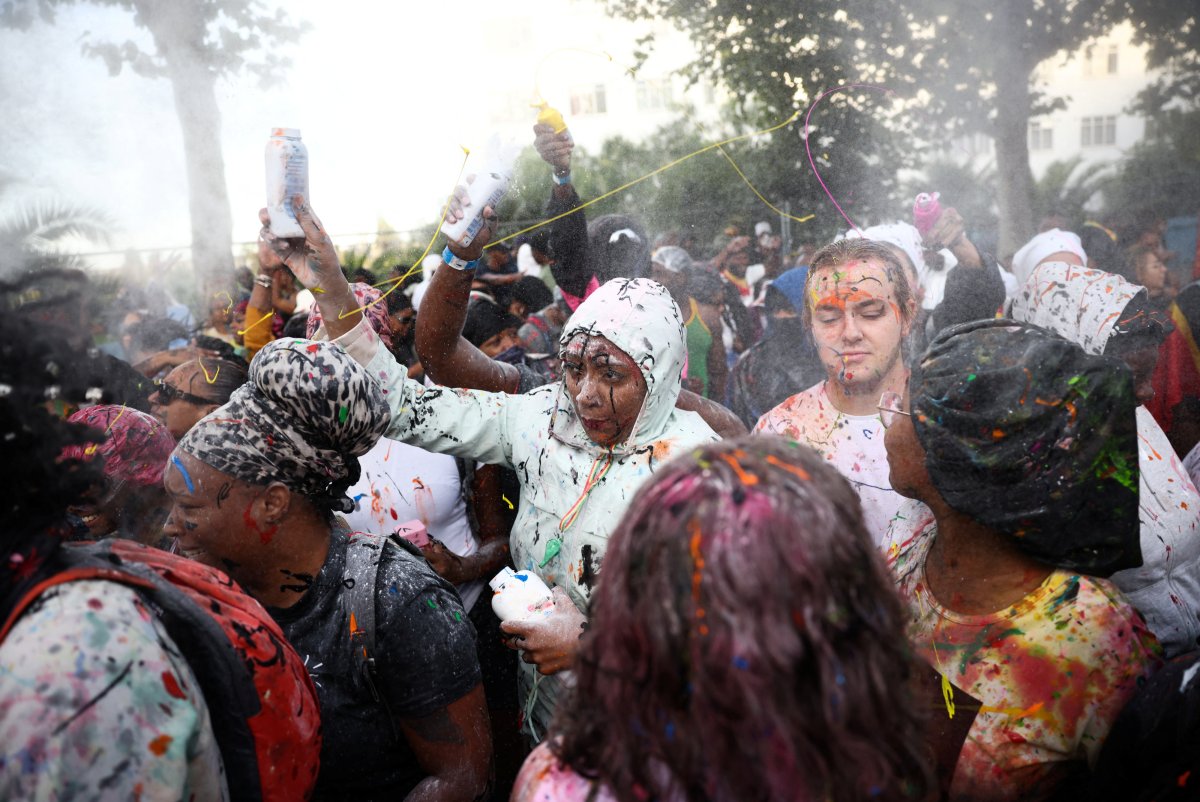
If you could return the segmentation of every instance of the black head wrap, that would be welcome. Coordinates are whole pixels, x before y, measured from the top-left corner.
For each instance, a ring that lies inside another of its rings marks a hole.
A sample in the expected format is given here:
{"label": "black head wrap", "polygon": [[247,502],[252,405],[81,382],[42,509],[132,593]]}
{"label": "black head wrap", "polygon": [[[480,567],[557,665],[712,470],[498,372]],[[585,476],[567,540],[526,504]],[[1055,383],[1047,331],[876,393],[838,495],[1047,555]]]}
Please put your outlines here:
{"label": "black head wrap", "polygon": [[949,506],[1010,537],[1024,553],[1057,567],[1100,576],[1141,564],[1138,511],[1139,479],[1134,387],[1129,369],[1117,359],[1087,354],[1080,347],[1033,325],[990,319],[953,327],[940,334],[912,370],[909,387],[914,427],[926,453],[926,465],[933,484]]}
{"label": "black head wrap", "polygon": [[651,263],[651,249],[647,234],[641,224],[633,218],[625,215],[614,214],[601,216],[588,225],[588,256],[592,273],[601,285],[614,278],[643,278],[649,275]]}
{"label": "black head wrap", "polygon": [[215,469],[248,483],[262,485],[278,480],[324,508],[350,512],[354,506],[344,493],[359,477],[358,457],[367,452],[387,430],[391,414],[378,385],[365,370],[338,346],[326,342],[286,339],[269,343],[252,361],[248,382],[232,394],[230,401],[197,423],[182,439],[178,448]]}

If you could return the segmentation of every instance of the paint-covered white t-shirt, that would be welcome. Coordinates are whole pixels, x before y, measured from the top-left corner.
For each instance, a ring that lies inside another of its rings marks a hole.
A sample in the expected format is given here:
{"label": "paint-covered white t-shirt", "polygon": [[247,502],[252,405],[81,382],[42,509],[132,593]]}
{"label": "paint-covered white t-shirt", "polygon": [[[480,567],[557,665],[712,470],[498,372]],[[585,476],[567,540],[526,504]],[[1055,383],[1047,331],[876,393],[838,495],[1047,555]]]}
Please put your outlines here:
{"label": "paint-covered white t-shirt", "polygon": [[[430,537],[439,540],[452,552],[460,556],[474,554],[478,549],[478,543],[471,528],[461,488],[461,481],[455,457],[438,454],[383,437],[372,449],[360,458],[361,476],[348,492],[357,509],[345,516],[352,530],[385,535],[395,532],[398,525],[417,519],[425,525]],[[457,587],[464,609],[470,611],[482,592],[484,581],[480,578]]]}
{"label": "paint-covered white t-shirt", "polygon": [[867,530],[878,547],[883,542],[890,523],[904,499],[891,488],[882,421],[878,415],[859,416],[844,414],[834,407],[826,391],[826,382],[822,382],[789,398],[763,416],[755,427],[755,433],[771,433],[786,437],[809,446],[818,452],[850,482],[859,496],[863,509]]}

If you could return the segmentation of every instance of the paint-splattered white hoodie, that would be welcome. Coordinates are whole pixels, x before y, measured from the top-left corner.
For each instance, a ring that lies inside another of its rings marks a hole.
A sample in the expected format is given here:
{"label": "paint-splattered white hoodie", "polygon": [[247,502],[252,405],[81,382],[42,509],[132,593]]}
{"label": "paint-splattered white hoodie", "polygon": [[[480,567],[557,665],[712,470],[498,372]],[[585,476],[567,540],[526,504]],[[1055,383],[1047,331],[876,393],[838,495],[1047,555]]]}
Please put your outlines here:
{"label": "paint-splattered white hoodie", "polygon": [[[1120,571],[1109,577],[1143,616],[1162,645],[1168,658],[1196,649],[1200,640],[1200,496],[1161,428],[1144,405],[1136,408],[1140,473],[1139,496],[1140,541],[1143,563],[1140,567]],[[1088,353],[1103,354],[1126,307],[1144,288],[1113,274],[1059,262],[1045,262],[1036,267],[1013,302],[1012,318],[1045,327],[1082,346]]]}
{"label": "paint-splattered white hoodie", "polygon": [[[429,450],[514,468],[521,484],[520,511],[509,540],[513,561],[518,569],[531,569],[549,584],[562,587],[581,610],[586,610],[611,535],[635,492],[665,460],[718,437],[697,414],[676,409],[686,348],[680,311],[663,286],[647,279],[614,279],[601,287],[579,306],[564,328],[561,345],[582,332],[604,336],[632,358],[639,367],[647,385],[647,396],[629,438],[612,450],[612,466],[587,494],[573,523],[563,528],[563,520],[583,494],[591,470],[605,465],[609,453],[590,440],[561,381],[521,395],[443,388],[427,388],[407,378],[407,371],[395,361],[365,321],[337,341],[381,383],[394,416],[387,436]],[[530,716],[539,736],[546,731],[562,676],[556,675],[542,680]],[[527,693],[536,671],[522,661],[522,690]]]}

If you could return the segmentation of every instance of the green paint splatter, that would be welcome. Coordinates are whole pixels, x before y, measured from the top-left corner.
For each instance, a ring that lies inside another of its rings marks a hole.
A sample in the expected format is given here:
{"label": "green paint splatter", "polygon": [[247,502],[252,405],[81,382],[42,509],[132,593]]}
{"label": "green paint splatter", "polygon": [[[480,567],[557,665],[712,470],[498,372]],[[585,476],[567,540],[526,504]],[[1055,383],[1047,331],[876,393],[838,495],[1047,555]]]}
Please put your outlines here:
{"label": "green paint splatter", "polygon": [[339,423],[343,423],[346,421],[349,412],[348,407],[343,407],[339,406],[338,413],[338,419]]}
{"label": "green paint splatter", "polygon": [[972,373],[968,375],[967,380],[969,382],[974,381],[977,377],[976,373]]}
{"label": "green paint splatter", "polygon": [[426,601],[428,605],[431,609],[437,609],[437,604],[432,598],[428,598]]}
{"label": "green paint splatter", "polygon": [[455,610],[454,617],[456,621],[461,622],[462,618],[462,616],[461,612]]}

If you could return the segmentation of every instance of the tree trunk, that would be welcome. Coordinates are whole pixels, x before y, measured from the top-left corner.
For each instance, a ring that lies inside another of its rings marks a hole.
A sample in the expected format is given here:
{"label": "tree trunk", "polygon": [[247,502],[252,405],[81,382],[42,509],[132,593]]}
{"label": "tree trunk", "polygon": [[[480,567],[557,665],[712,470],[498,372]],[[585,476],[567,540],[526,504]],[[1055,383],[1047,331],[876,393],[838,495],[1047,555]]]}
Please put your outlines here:
{"label": "tree trunk", "polygon": [[995,103],[996,119],[994,124],[998,180],[999,239],[996,256],[1003,258],[1017,251],[1034,233],[1033,206],[1033,177],[1029,163],[1028,126],[1032,103],[1030,84],[1033,67],[1024,42],[1024,11],[1019,3],[997,5],[998,28],[1002,41],[995,44],[1006,55],[997,61],[995,77],[997,90]]}
{"label": "tree trunk", "polygon": [[192,238],[192,264],[199,291],[207,298],[233,285],[232,224],[222,151],[220,114],[215,92],[216,72],[209,65],[203,44],[206,22],[199,10],[201,3],[170,3],[163,0],[139,0],[136,4],[140,17],[153,35],[172,87],[175,106],[181,127],[187,171]]}

